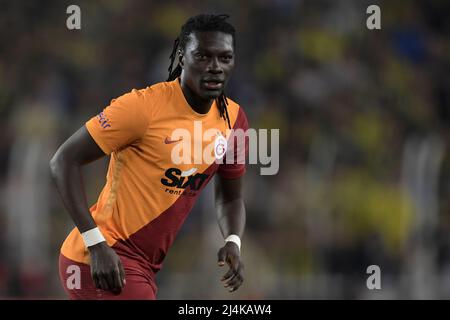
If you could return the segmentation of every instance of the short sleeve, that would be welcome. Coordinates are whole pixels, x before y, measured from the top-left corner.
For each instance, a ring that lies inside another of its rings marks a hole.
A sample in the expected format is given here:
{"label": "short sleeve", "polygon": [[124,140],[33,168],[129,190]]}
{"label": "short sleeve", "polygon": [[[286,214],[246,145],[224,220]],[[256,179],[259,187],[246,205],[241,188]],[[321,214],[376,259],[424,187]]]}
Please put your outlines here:
{"label": "short sleeve", "polygon": [[246,164],[248,156],[249,141],[248,134],[246,134],[249,127],[248,121],[245,113],[241,107],[239,107],[239,111],[233,129],[233,133],[228,139],[228,149],[224,157],[222,162],[219,166],[217,173],[222,177],[228,179],[235,179],[244,175],[246,171]]}
{"label": "short sleeve", "polygon": [[149,121],[149,105],[151,101],[148,97],[144,97],[144,92],[134,89],[132,91],[112,100],[109,106],[97,115],[86,122],[86,128],[99,147],[107,154],[125,147],[138,141],[143,137],[147,129]]}

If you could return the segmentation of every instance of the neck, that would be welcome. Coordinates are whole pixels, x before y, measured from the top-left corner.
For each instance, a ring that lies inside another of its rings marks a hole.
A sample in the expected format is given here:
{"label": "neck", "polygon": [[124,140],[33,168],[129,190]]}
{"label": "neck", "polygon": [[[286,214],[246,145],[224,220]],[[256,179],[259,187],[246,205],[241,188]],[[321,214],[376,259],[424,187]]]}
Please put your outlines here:
{"label": "neck", "polygon": [[178,80],[180,83],[181,88],[186,100],[192,109],[196,112],[200,114],[204,114],[208,113],[213,103],[214,99],[208,99],[206,100],[201,98],[192,91],[187,84],[183,81]]}

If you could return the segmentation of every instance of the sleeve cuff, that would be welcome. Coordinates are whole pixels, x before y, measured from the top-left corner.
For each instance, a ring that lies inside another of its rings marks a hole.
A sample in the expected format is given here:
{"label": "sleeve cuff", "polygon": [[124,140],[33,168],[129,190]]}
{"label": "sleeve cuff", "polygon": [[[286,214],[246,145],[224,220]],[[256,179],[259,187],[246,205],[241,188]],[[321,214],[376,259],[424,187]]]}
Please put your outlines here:
{"label": "sleeve cuff", "polygon": [[91,127],[94,125],[90,122],[92,121],[87,121],[89,122],[86,122],[85,126],[87,130],[93,139],[96,143],[106,155],[107,155],[111,154],[113,150],[106,145],[100,138],[96,136],[95,132],[95,128]]}

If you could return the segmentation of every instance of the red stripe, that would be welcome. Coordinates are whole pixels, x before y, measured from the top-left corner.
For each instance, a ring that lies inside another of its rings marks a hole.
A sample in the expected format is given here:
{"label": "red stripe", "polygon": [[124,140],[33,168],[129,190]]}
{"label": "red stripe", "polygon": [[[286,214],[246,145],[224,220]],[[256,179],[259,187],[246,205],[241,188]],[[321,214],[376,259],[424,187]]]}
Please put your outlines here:
{"label": "red stripe", "polygon": [[[113,247],[119,254],[138,260],[143,267],[150,268],[155,273],[160,270],[164,259],[178,232],[195,203],[200,193],[209,182],[217,169],[218,164],[214,163],[203,172],[209,175],[208,179],[197,192],[195,196],[179,196],[175,203],[153,220],[133,234],[126,240],[119,240]],[[189,186],[185,191],[189,191]]]}
{"label": "red stripe", "polygon": [[[173,205],[163,212],[156,218],[133,234],[126,240],[119,240],[113,247],[120,254],[136,260],[143,267],[156,273],[160,270],[164,259],[177,234],[195,203],[200,193],[209,182],[219,166],[216,162],[206,169],[203,173],[210,175],[197,192],[195,196],[180,196]],[[239,128],[247,129],[247,120],[244,112],[240,108],[239,113],[233,127],[234,129]],[[188,186],[185,191],[190,191]],[[231,173],[232,169],[237,169],[229,167]]]}
{"label": "red stripe", "polygon": [[[234,163],[231,163],[224,166],[223,165],[219,167],[217,173],[222,177],[229,179],[234,179],[239,177],[245,174],[246,168],[245,164],[237,164],[238,154],[243,152],[242,156],[245,156],[247,160],[249,141],[248,137],[245,137],[245,146],[240,145],[238,149],[239,141],[235,141],[234,148],[234,160],[233,158]],[[245,132],[248,128],[248,121],[246,116],[242,108],[240,108],[235,122],[233,128],[234,130],[241,129]],[[225,164],[227,160],[227,155],[226,153],[223,160]],[[231,145],[229,139],[228,144],[230,148]],[[232,139],[232,137],[229,138]]]}

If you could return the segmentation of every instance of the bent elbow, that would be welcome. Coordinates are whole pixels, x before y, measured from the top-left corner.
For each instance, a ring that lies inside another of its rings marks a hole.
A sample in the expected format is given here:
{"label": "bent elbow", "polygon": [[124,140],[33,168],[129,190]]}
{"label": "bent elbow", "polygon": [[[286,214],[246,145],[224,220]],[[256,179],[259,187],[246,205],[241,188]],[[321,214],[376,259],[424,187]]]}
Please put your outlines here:
{"label": "bent elbow", "polygon": [[57,174],[59,165],[59,156],[57,151],[51,159],[49,163],[50,171],[53,178],[55,178]]}
{"label": "bent elbow", "polygon": [[57,179],[60,174],[65,166],[65,159],[64,154],[60,151],[62,150],[57,150],[57,151],[51,159],[49,163],[49,164],[51,175],[53,179]]}

